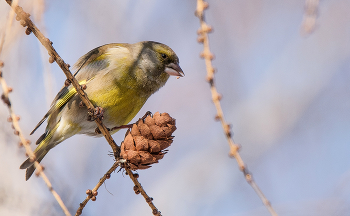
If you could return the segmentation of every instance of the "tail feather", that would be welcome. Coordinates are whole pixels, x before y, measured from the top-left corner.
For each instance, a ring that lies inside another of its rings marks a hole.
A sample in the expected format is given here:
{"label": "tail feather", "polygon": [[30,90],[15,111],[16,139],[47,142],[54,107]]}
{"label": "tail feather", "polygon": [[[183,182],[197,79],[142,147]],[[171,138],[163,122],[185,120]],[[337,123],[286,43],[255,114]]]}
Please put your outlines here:
{"label": "tail feather", "polygon": [[31,158],[27,158],[20,166],[20,169],[25,169],[33,165],[35,163],[29,159]]}
{"label": "tail feather", "polygon": [[26,181],[31,177],[35,170],[35,166],[33,165],[31,166],[30,167],[26,169],[26,173],[25,178]]}
{"label": "tail feather", "polygon": [[[41,143],[36,149],[35,148],[34,154],[36,158],[36,161],[40,162],[44,156],[45,156],[48,151],[46,146]],[[28,158],[20,165],[20,169],[25,169],[33,165],[35,163],[29,158]],[[47,141],[49,140],[42,139],[42,140]],[[40,137],[39,139],[41,139]]]}
{"label": "tail feather", "polygon": [[50,114],[52,111],[51,112],[51,108],[47,114],[45,114],[45,115],[41,120],[35,127],[31,133],[29,134],[31,135],[36,131],[47,118]]}
{"label": "tail feather", "polygon": [[[59,125],[59,121],[52,130],[48,131],[41,136],[38,140],[37,143],[39,142],[39,144],[35,150],[34,152],[35,158],[36,156],[35,160],[40,163],[42,159],[43,159],[50,149],[54,147],[54,146],[59,143],[53,138],[53,134],[54,134]],[[29,158],[28,158],[21,164],[20,169],[27,169],[26,172],[26,180],[28,180],[31,176],[35,170],[34,161],[33,161]]]}
{"label": "tail feather", "polygon": [[[34,172],[36,168],[35,167],[34,162],[32,162],[32,163],[28,168],[27,166],[26,173],[26,177],[25,175],[26,181],[31,177]],[[40,163],[41,161],[45,156],[48,152],[49,151],[45,151],[36,161]],[[28,157],[27,161],[29,159]]]}
{"label": "tail feather", "polygon": [[42,141],[43,140],[46,138],[47,134],[47,132],[46,132],[40,136],[36,142],[36,145],[40,144]]}

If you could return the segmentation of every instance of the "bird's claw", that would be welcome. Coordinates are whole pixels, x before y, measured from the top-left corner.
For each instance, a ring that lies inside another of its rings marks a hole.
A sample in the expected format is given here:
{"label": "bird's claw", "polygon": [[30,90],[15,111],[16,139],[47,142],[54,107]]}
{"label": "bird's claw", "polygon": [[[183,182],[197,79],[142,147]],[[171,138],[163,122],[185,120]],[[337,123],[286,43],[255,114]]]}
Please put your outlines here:
{"label": "bird's claw", "polygon": [[134,124],[130,124],[126,125],[123,125],[114,127],[109,130],[112,131],[121,129],[125,129],[126,128],[131,129],[133,125]]}
{"label": "bird's claw", "polygon": [[[121,129],[125,129],[126,128],[131,129],[133,126],[133,124],[129,124],[127,125],[123,125],[114,127],[109,130],[112,131]],[[149,111],[147,111],[143,117],[140,119],[144,120],[146,120],[144,119],[148,116],[150,116],[153,114]]]}
{"label": "bird's claw", "polygon": [[152,112],[151,111],[147,111],[141,119],[144,120],[145,120],[147,116],[151,116],[152,118]]}

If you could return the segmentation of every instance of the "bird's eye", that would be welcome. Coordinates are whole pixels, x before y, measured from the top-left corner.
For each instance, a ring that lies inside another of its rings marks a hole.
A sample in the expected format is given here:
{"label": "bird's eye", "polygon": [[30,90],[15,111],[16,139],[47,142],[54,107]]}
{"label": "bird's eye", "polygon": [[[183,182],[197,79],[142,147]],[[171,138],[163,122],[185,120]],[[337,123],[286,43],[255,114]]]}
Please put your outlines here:
{"label": "bird's eye", "polygon": [[165,59],[168,57],[167,55],[163,53],[162,55],[161,53],[162,58]]}

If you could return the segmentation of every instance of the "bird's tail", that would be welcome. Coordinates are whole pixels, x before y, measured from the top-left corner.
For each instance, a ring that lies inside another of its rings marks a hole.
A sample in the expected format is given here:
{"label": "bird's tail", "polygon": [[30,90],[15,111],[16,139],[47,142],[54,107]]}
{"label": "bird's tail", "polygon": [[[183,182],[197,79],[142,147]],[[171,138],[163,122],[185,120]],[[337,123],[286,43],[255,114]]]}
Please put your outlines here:
{"label": "bird's tail", "polygon": [[40,163],[41,161],[49,151],[52,148],[60,142],[60,141],[54,140],[56,139],[52,137],[60,123],[57,123],[57,125],[50,131],[48,131],[41,136],[36,143],[38,144],[38,145],[34,152],[35,157],[35,161],[30,158],[28,158],[21,164],[20,169],[26,169],[26,180],[28,180],[32,175],[35,170],[35,167],[34,162],[36,161]]}
{"label": "bird's tail", "polygon": [[[24,161],[20,167],[20,169],[26,169],[26,181],[31,177],[34,172],[36,168],[34,164],[34,161],[30,161],[32,160],[29,158],[25,161]],[[48,150],[44,151],[40,156],[36,156],[36,161],[40,163],[41,161],[45,156],[48,152]]]}

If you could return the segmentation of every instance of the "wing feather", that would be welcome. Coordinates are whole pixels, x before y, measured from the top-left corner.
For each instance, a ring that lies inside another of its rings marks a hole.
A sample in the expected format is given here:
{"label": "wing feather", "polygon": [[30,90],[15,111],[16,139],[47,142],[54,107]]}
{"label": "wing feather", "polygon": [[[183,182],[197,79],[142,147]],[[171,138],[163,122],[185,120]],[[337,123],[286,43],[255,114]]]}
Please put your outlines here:
{"label": "wing feather", "polygon": [[[80,58],[78,60],[73,67],[77,70],[74,75],[79,82],[80,85],[88,83],[92,79],[101,71],[102,71],[109,66],[109,60],[103,55],[107,55],[108,49],[114,47],[122,46],[122,44],[108,44],[96,48],[90,51],[86,54]],[[60,110],[76,93],[76,91],[74,87],[70,85],[69,87],[63,87],[52,102],[50,110],[43,117],[30,134],[32,135],[40,126],[46,119],[50,118],[51,114]]]}

